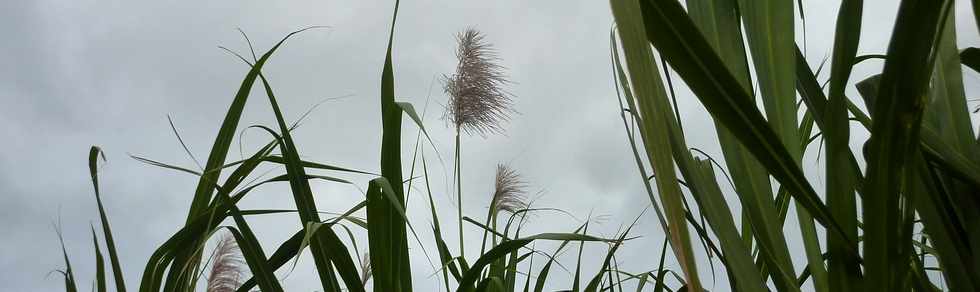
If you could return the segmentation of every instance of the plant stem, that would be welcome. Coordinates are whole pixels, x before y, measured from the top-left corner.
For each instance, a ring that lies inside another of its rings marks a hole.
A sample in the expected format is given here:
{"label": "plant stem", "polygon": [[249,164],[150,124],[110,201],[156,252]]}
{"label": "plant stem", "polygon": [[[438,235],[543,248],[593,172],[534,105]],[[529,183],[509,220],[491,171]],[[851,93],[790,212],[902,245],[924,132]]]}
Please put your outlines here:
{"label": "plant stem", "polygon": [[459,128],[457,128],[455,139],[455,154],[457,195],[457,202],[458,206],[457,210],[458,214],[459,240],[460,252],[459,250],[460,257],[464,258],[464,243],[463,226],[462,213],[461,190],[461,173],[460,166],[461,168],[460,157],[460,135]]}

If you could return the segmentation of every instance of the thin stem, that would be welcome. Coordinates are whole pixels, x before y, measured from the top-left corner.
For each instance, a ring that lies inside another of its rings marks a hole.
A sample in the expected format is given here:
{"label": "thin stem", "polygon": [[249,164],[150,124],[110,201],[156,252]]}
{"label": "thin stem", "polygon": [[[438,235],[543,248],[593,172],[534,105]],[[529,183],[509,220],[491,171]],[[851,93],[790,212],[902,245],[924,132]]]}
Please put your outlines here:
{"label": "thin stem", "polygon": [[460,257],[465,258],[464,253],[464,241],[462,216],[461,187],[461,173],[460,166],[461,168],[460,157],[460,131],[458,127],[457,129],[455,139],[455,161],[457,193],[458,215],[459,239],[460,253]]}

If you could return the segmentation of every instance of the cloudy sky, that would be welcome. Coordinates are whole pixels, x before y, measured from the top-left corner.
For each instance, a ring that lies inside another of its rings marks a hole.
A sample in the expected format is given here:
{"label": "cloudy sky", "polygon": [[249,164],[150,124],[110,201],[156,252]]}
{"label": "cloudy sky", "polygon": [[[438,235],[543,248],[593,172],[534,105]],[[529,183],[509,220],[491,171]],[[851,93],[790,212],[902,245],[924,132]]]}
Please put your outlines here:
{"label": "cloudy sky", "polygon": [[[306,159],[376,172],[380,145],[379,82],[393,1],[224,1],[6,0],[0,4],[0,136],[6,137],[0,159],[0,283],[9,291],[50,291],[62,288],[62,282],[50,272],[63,266],[54,226],[59,221],[81,285],[86,290],[94,272],[89,224],[99,222],[86,164],[88,147],[101,145],[109,161],[100,168],[104,198],[129,286],[135,286],[150,253],[183,223],[196,181],[193,176],[144,165],[128,157],[132,154],[194,168],[169,127],[167,116],[171,116],[184,141],[198,159],[205,159],[225,111],[248,68],[218,45],[244,53],[249,49],[235,28],[246,31],[258,50],[264,51],[288,32],[311,25],[329,26],[298,35],[281,48],[264,69],[290,122],[321,101],[296,132],[299,150]],[[537,206],[565,209],[575,216],[543,213],[532,218],[527,232],[569,232],[590,217],[599,218],[595,234],[610,236],[637,217],[648,204],[619,117],[608,57],[611,15],[606,1],[505,1],[403,1],[399,14],[393,54],[397,98],[428,112],[424,121],[446,165],[429,156],[434,193],[448,239],[455,239],[454,211],[445,177],[451,172],[452,134],[439,119],[447,96],[441,92],[438,77],[454,70],[454,33],[469,26],[481,29],[495,46],[514,83],[508,88],[515,96],[516,114],[500,135],[463,137],[464,213],[476,217],[486,213],[496,163],[508,163],[524,176]],[[651,212],[642,217],[633,232],[644,237],[627,244],[621,251],[623,269],[637,272],[656,268],[663,236]],[[808,59],[815,65],[828,55],[837,3],[806,1]],[[898,1],[868,1],[860,53],[884,53]],[[680,106],[691,145],[721,158],[709,117],[695,99],[683,90]],[[254,217],[250,220],[268,252],[299,228],[295,214]],[[325,211],[344,211],[364,198],[357,189],[346,185],[314,183],[318,207]],[[265,187],[242,202],[245,208],[291,208],[293,203],[285,185]],[[303,257],[294,273],[279,273],[288,291],[311,291],[319,288],[310,258]],[[430,254],[434,256],[426,201],[413,193],[408,212]],[[417,243],[412,245],[413,268],[418,291],[434,291],[439,283]],[[958,4],[957,23],[961,46],[977,46],[980,41],[968,7]],[[266,98],[257,94],[250,100],[241,124],[273,124]],[[268,139],[262,132],[244,131],[245,152]],[[587,245],[586,267],[595,267],[606,247]],[[403,146],[408,158],[418,129],[406,122]],[[869,62],[856,68],[856,80],[880,70],[880,63]],[[557,269],[551,288],[568,288],[569,273]],[[820,167],[811,161],[807,166],[816,187],[821,188]],[[712,288],[711,267],[701,265],[703,279]],[[977,75],[966,75],[970,94],[976,91]],[[723,273],[712,290],[727,291]],[[470,240],[478,242],[476,229],[471,227]],[[270,167],[261,170],[281,174],[281,169]],[[363,184],[365,177],[345,176]],[[553,245],[542,243],[537,246],[550,251]],[[794,260],[798,267],[804,263],[801,255]],[[233,146],[232,159],[242,155]],[[790,238],[799,232],[786,227]],[[574,266],[573,256],[565,263]]]}

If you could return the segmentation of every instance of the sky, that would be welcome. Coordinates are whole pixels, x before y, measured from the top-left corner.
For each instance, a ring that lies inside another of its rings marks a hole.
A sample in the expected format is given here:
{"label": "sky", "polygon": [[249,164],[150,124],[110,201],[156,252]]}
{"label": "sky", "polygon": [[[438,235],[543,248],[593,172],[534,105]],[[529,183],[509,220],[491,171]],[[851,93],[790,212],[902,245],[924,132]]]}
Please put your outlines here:
{"label": "sky", "polygon": [[[135,287],[149,254],[183,224],[196,183],[194,176],[142,164],[128,156],[135,155],[196,169],[169,126],[168,115],[191,152],[203,163],[230,102],[248,68],[219,45],[247,55],[248,46],[236,29],[245,31],[259,52],[266,50],[288,32],[314,25],[327,26],[294,36],[271,58],[264,70],[290,123],[318,104],[293,134],[303,159],[377,172],[380,145],[379,87],[393,1],[223,1],[11,0],[0,2],[0,136],[6,137],[0,156],[0,282],[8,291],[49,291],[61,289],[63,282],[52,271],[64,267],[54,226],[60,224],[82,289],[86,289],[95,274],[90,225],[99,221],[86,162],[89,146],[99,145],[108,159],[99,168],[103,198],[111,223],[128,286]],[[640,215],[633,233],[642,237],[626,243],[619,253],[622,269],[637,272],[656,269],[664,236],[652,212],[641,215],[649,204],[620,119],[609,61],[610,10],[606,1],[402,1],[395,30],[393,54],[396,99],[415,104],[442,160],[433,157],[432,146],[426,149],[435,200],[450,248],[455,246],[455,203],[448,182],[454,136],[441,118],[446,99],[439,78],[455,69],[455,33],[471,26],[483,32],[497,51],[509,75],[516,112],[499,135],[462,137],[463,213],[476,218],[485,215],[497,163],[508,164],[522,175],[535,206],[562,209],[572,214],[542,213],[532,216],[524,232],[570,232],[588,219],[595,235],[611,237]],[[425,255],[436,256],[429,227],[428,203],[416,189],[409,199],[409,217],[425,246],[410,244],[417,291],[435,291],[440,283]],[[805,1],[807,58],[814,67],[830,54],[837,1]],[[860,53],[884,53],[897,8],[894,0],[866,1]],[[696,98],[682,87],[678,104],[690,144],[720,159],[712,122]],[[268,253],[300,228],[295,214],[257,216],[248,219]],[[318,207],[323,211],[342,212],[364,199],[357,187],[318,182],[312,184]],[[317,291],[319,283],[310,258],[304,255],[293,272],[277,272],[287,291]],[[286,185],[270,185],[241,202],[243,209],[294,207]],[[267,99],[256,90],[247,105],[241,125],[275,125]],[[960,47],[977,46],[980,40],[966,1],[959,1],[956,13]],[[704,283],[713,291],[728,291],[724,273],[703,264],[699,267]],[[405,118],[402,143],[407,173],[417,128]],[[241,132],[242,148],[248,153],[269,139],[254,128]],[[816,189],[822,189],[822,168],[808,151],[804,167]],[[584,267],[596,267],[605,253],[606,245],[585,245]],[[570,272],[556,268],[549,289],[569,289]],[[856,67],[852,82],[882,69],[877,60]],[[795,224],[787,224],[787,240],[802,253]],[[976,73],[965,74],[968,96],[978,91]],[[479,230],[467,225],[467,245],[478,244]],[[369,177],[329,173],[356,181],[362,188]],[[852,145],[858,147],[868,135],[859,131],[852,136]],[[561,258],[569,268],[574,267],[574,252]],[[797,271],[805,264],[803,255],[793,255]],[[541,242],[535,247],[550,252],[555,243]],[[364,253],[366,232],[355,231]],[[236,144],[229,154],[232,160],[242,155]],[[803,26],[797,25],[797,41],[802,45]],[[677,270],[676,261],[668,257],[666,266]],[[281,168],[264,167],[271,174],[283,173]],[[597,271],[585,268],[585,276]]]}

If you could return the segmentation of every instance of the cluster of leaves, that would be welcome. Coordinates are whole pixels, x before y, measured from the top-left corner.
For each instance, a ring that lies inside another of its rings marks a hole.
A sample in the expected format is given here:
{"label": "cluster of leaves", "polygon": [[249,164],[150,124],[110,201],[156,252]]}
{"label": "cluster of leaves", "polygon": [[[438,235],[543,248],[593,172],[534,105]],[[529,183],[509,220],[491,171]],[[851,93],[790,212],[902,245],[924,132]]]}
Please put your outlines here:
{"label": "cluster of leaves", "polygon": [[[611,36],[613,71],[622,95],[623,121],[648,193],[685,275],[685,287],[699,292],[701,286],[689,228],[693,227],[709,253],[716,253],[728,274],[732,291],[799,291],[808,280],[816,291],[933,291],[937,290],[972,291],[980,290],[980,228],[977,213],[980,208],[980,143],[972,127],[964,91],[961,64],[977,69],[976,48],[957,51],[953,1],[902,0],[886,55],[857,55],[864,5],[862,0],[843,0],[839,9],[827,88],[822,87],[795,43],[794,1],[710,0],[686,0],[686,9],[677,0],[610,0],[617,27]],[[698,150],[686,145],[670,69],[684,82],[713,118],[726,168]],[[801,169],[804,153],[821,136],[826,170],[822,198]],[[869,59],[884,59],[883,71],[856,84],[868,113],[844,94],[854,65]],[[784,225],[790,201],[795,203],[806,264],[802,271],[793,266]],[[742,214],[733,214],[719,187],[713,164],[731,174],[730,180]],[[850,150],[850,121],[857,121],[870,136],[862,153]],[[641,153],[654,171],[657,192],[653,192]],[[688,196],[695,200],[696,210],[686,203]],[[860,157],[868,164],[862,171],[857,161]],[[741,229],[732,218],[741,215]],[[779,183],[775,194],[770,177]],[[642,143],[633,142],[637,131]],[[699,223],[697,213],[708,221]],[[939,266],[926,266],[929,259]],[[759,90],[753,91],[753,77]],[[764,112],[756,105],[760,98]]]}

